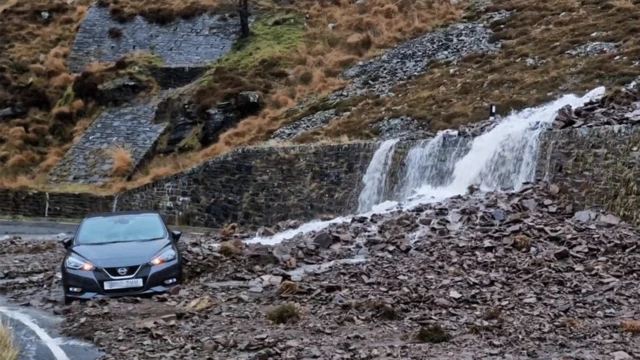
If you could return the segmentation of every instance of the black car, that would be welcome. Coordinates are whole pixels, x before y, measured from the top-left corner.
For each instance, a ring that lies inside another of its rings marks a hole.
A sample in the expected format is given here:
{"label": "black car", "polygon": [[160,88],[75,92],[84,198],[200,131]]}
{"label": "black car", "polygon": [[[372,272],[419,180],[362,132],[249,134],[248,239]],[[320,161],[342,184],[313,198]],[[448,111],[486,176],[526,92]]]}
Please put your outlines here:
{"label": "black car", "polygon": [[115,212],[87,216],[80,224],[74,236],[62,241],[67,253],[61,266],[64,295],[66,305],[77,299],[83,300],[102,297],[136,296],[167,292],[182,282],[182,257],[176,245],[182,232],[170,230],[159,214],[152,212]]}

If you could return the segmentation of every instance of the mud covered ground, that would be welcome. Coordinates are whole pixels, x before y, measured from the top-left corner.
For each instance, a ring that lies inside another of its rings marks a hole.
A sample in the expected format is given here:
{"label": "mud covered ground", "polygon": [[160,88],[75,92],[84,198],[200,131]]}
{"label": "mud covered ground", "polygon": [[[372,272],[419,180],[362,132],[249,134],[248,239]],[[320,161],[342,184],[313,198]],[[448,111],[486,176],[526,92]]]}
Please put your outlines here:
{"label": "mud covered ground", "polygon": [[[182,244],[187,261],[188,280],[178,292],[146,299],[128,298],[62,306],[58,269],[64,251],[58,243],[15,239],[5,240],[0,248],[0,288],[12,301],[65,315],[64,334],[93,342],[106,351],[105,359],[422,359],[631,359],[640,357],[639,231],[612,215],[591,211],[574,211],[571,205],[556,202],[557,186],[532,185],[515,194],[476,194],[452,198],[445,202],[363,218],[293,238],[273,247],[243,242],[254,234],[237,234],[228,230],[214,237],[186,237]],[[266,234],[280,229],[263,229]]]}

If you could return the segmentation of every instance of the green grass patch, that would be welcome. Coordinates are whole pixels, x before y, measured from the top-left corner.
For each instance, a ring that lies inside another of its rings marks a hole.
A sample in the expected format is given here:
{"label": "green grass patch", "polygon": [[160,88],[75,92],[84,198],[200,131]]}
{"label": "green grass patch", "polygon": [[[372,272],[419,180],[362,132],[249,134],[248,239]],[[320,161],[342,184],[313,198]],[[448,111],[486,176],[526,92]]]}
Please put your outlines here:
{"label": "green grass patch", "polygon": [[201,144],[199,138],[202,132],[203,124],[199,124],[196,128],[192,130],[193,131],[176,146],[182,151],[192,151],[201,149]]}
{"label": "green grass patch", "polygon": [[237,68],[239,70],[250,70],[255,67],[264,65],[271,62],[281,60],[282,56],[297,49],[303,42],[305,32],[302,17],[296,14],[291,15],[283,15],[261,18],[257,19],[251,26],[251,36],[239,40],[235,43],[231,52],[226,56],[221,59],[215,64],[221,66]]}
{"label": "green grass patch", "polygon": [[58,107],[70,105],[75,99],[75,93],[73,90],[73,86],[69,85],[66,90],[62,97],[58,101],[56,105]]}

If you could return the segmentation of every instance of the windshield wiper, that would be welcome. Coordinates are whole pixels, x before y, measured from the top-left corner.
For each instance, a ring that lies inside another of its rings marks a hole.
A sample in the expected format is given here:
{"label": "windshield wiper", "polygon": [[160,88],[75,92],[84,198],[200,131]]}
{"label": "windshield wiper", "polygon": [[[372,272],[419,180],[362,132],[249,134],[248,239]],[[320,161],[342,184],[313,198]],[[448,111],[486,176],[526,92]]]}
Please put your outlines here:
{"label": "windshield wiper", "polygon": [[165,237],[163,236],[159,237],[146,239],[126,240],[119,240],[104,242],[97,242],[93,243],[89,242],[89,243],[80,242],[77,244],[82,245],[100,245],[109,244],[120,243],[137,242],[141,242],[152,241],[162,239]]}

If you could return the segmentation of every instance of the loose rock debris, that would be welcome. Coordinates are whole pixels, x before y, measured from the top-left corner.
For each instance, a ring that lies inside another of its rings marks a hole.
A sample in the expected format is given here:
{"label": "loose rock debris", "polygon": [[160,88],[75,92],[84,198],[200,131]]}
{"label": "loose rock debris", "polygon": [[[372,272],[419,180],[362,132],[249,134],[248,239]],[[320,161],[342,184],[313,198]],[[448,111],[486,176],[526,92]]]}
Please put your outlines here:
{"label": "loose rock debris", "polygon": [[[224,254],[220,237],[188,239],[182,244],[187,262],[188,281],[173,295],[162,295],[147,299],[130,298],[99,300],[63,307],[56,272],[62,257],[61,245],[17,239],[9,240],[0,247],[3,282],[0,286],[13,301],[46,309],[66,316],[63,333],[92,341],[106,351],[105,359],[391,359],[631,359],[640,357],[640,231],[613,215],[590,210],[575,211],[571,204],[559,202],[557,186],[536,183],[513,193],[479,193],[451,198],[444,202],[364,217],[299,236],[275,246],[241,243],[252,234],[227,235],[236,250]],[[332,266],[312,267],[335,260],[347,260],[360,256],[364,262],[335,261]]]}

